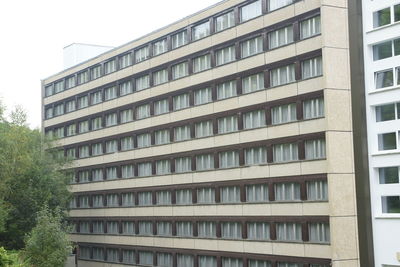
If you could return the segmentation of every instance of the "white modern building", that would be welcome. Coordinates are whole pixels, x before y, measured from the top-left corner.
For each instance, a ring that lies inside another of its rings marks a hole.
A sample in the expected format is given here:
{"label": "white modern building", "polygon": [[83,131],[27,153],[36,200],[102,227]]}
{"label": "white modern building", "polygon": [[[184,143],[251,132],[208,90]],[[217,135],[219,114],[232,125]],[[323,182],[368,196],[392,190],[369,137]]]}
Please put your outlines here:
{"label": "white modern building", "polygon": [[373,235],[375,264],[376,267],[389,267],[400,266],[400,185],[399,181],[400,161],[400,0],[363,0],[364,63],[365,73],[366,114],[367,120],[369,168],[371,199],[371,211]]}

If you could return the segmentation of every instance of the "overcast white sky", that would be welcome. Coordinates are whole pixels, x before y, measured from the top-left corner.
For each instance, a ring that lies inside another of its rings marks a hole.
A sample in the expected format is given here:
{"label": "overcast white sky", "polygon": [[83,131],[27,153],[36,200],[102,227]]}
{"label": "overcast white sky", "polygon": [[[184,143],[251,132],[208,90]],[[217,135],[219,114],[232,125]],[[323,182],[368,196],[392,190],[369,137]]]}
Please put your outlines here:
{"label": "overcast white sky", "polygon": [[16,105],[22,105],[28,113],[28,121],[31,128],[40,127],[41,121],[40,107],[41,103],[41,98],[40,88],[41,80],[63,69],[63,48],[72,43],[84,43],[111,46],[119,46],[216,3],[221,0],[87,0],[0,0],[0,101],[6,105],[9,111]]}

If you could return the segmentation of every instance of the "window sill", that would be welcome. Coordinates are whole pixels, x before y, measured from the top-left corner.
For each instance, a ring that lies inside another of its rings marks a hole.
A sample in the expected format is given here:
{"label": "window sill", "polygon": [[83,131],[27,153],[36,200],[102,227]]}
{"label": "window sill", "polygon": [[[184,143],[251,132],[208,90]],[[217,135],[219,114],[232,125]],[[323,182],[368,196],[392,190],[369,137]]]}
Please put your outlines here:
{"label": "window sill", "polygon": [[387,87],[386,88],[376,89],[372,91],[371,90],[368,94],[370,95],[377,94],[390,91],[396,90],[400,89],[400,85],[397,86]]}
{"label": "window sill", "polygon": [[382,26],[375,28],[373,28],[373,29],[366,32],[368,34],[379,31],[383,29],[384,29],[397,26],[398,25],[400,25],[400,21],[398,21],[393,23],[392,23]]}
{"label": "window sill", "polygon": [[400,150],[398,149],[394,150],[389,150],[376,152],[371,154],[371,156],[377,156],[392,155],[400,154]]}

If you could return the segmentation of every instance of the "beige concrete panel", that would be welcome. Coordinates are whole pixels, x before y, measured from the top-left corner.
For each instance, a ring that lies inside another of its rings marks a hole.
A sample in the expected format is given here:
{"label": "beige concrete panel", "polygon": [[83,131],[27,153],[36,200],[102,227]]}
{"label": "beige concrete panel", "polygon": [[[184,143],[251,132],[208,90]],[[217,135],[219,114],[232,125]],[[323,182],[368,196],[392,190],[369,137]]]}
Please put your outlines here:
{"label": "beige concrete panel", "polygon": [[204,49],[212,46],[213,45],[211,37],[207,37],[202,39],[194,41],[190,44],[189,45],[190,50],[193,51],[199,51],[204,50]]}
{"label": "beige concrete panel", "polygon": [[296,83],[293,83],[289,84],[272,88],[268,89],[267,92],[267,100],[270,101],[278,100],[279,99],[297,95],[298,94],[297,89],[297,85]]}
{"label": "beige concrete panel", "polygon": [[195,239],[178,238],[174,238],[173,241],[173,247],[186,248],[194,248],[195,243]]}
{"label": "beige concrete panel", "polygon": [[294,10],[294,5],[290,5],[286,7],[285,7],[267,14],[263,17],[264,19],[264,27],[267,26],[277,23],[292,17],[295,16]]}
{"label": "beige concrete panel", "polygon": [[235,27],[232,27],[232,28],[225,30],[219,33],[215,34],[211,36],[212,44],[214,45],[219,44],[225,42],[230,39],[233,39],[237,37],[237,32]]}
{"label": "beige concrete panel", "polygon": [[154,246],[159,247],[170,247],[170,248],[174,247],[174,239],[165,237],[167,238],[158,237],[160,238],[155,238],[154,241]]}
{"label": "beige concrete panel", "polygon": [[182,174],[176,174],[172,175],[172,183],[175,184],[181,184],[192,183],[193,179],[193,174],[191,173],[186,173]]}
{"label": "beige concrete panel", "polygon": [[321,4],[325,6],[332,6],[341,7],[345,8],[349,6],[348,5],[347,0],[321,0]]}
{"label": "beige concrete panel", "polygon": [[358,251],[357,228],[357,221],[356,217],[330,217],[331,246],[332,248],[332,261],[338,260],[359,259]]}
{"label": "beige concrete panel", "polygon": [[232,98],[231,98],[216,102],[215,104],[214,102],[214,111],[215,113],[220,112],[226,111],[232,109],[233,107],[237,107],[239,104],[239,102],[238,97],[234,97]]}
{"label": "beige concrete panel", "polygon": [[355,183],[353,174],[328,174],[328,182],[329,200],[330,212],[331,216],[355,216],[356,214]]}
{"label": "beige concrete panel", "polygon": [[260,53],[260,54],[248,57],[237,62],[237,72],[245,71],[246,70],[260,66],[262,66],[266,64],[264,53]]}
{"label": "beige concrete panel", "polygon": [[240,61],[235,61],[218,67],[216,67],[211,70],[212,72],[212,78],[215,79],[217,79],[226,76],[227,73],[237,73],[238,71],[238,64],[240,64]]}
{"label": "beige concrete panel", "polygon": [[252,242],[243,242],[243,252],[248,253],[271,254],[273,254],[272,245],[272,243],[268,242],[258,242],[254,241]]}
{"label": "beige concrete panel", "polygon": [[351,132],[326,132],[326,153],[328,161],[328,173],[354,173],[354,167],[353,158],[354,160],[353,151],[353,137]]}
{"label": "beige concrete panel", "polygon": [[[273,209],[271,204],[244,204],[242,208],[243,212],[243,216],[270,216],[272,215],[272,211],[271,210]],[[276,204],[280,206],[282,205],[278,204]]]}
{"label": "beige concrete panel", "polygon": [[240,141],[241,143],[250,142],[258,140],[264,140],[268,138],[268,132],[269,128],[267,127],[259,127],[261,128],[251,129],[239,132],[240,137]]}
{"label": "beige concrete panel", "polygon": [[269,127],[268,130],[268,138],[270,139],[283,137],[290,136],[299,135],[299,124],[297,123],[288,123],[284,124],[278,125],[271,127]]}
{"label": "beige concrete panel", "polygon": [[235,133],[225,134],[220,134],[215,136],[214,139],[214,143],[219,145],[220,146],[238,144],[236,143],[240,143],[240,134],[237,132],[233,132]]}
{"label": "beige concrete panel", "polygon": [[291,243],[277,242],[273,242],[272,245],[273,254],[278,255],[296,256],[300,257],[304,257],[304,244],[300,243]]}
{"label": "beige concrete panel", "polygon": [[191,111],[191,114],[193,118],[203,116],[201,115],[209,114],[214,112],[214,103],[207,103],[209,104],[205,104],[193,107]]}
{"label": "beige concrete panel", "polygon": [[184,109],[170,113],[170,121],[174,122],[187,119],[192,117],[191,114],[191,108],[186,108]]}
{"label": "beige concrete panel", "polygon": [[238,241],[224,240],[216,240],[216,241],[218,244],[218,250],[227,251],[243,252],[243,242]]}
{"label": "beige concrete panel", "polygon": [[[153,215],[151,216],[171,216],[169,215],[173,214],[174,208],[171,206],[157,206],[153,208]],[[188,209],[187,211],[189,211]],[[189,217],[189,214],[188,215]]]}
{"label": "beige concrete panel", "polygon": [[104,214],[103,216],[107,217],[111,217],[124,216],[121,214],[121,210],[119,209],[104,209]]}
{"label": "beige concrete panel", "polygon": [[291,44],[277,49],[273,49],[269,51],[270,52],[264,54],[265,56],[265,60],[266,64],[267,64],[291,57],[292,57],[296,55],[296,48],[295,44]]}
{"label": "beige concrete panel", "polygon": [[348,50],[338,48],[324,47],[322,52],[323,64],[323,71],[325,88],[340,89],[350,89],[350,80],[349,57]]}
{"label": "beige concrete panel", "polygon": [[139,73],[144,71],[150,68],[151,67],[150,60],[146,60],[141,62],[140,62],[133,65],[132,66],[132,72],[135,73]]}
{"label": "beige concrete panel", "polygon": [[348,14],[347,9],[334,7],[335,6],[328,6],[324,5],[321,9],[321,32],[326,34],[322,34],[324,47],[325,46],[341,48],[349,48],[348,18]]}
{"label": "beige concrete panel", "polygon": [[294,4],[295,11],[295,15],[299,15],[313,9],[319,8],[321,4],[321,0],[311,0],[307,1],[300,1]]}
{"label": "beige concrete panel", "polygon": [[298,87],[298,94],[303,94],[318,91],[322,89],[323,87],[323,81],[324,81],[322,77],[316,77],[318,78],[313,78],[300,81],[297,83]]}
{"label": "beige concrete panel", "polygon": [[291,202],[293,203],[281,203],[278,205],[271,205],[271,215],[274,216],[279,216],[284,215],[291,214],[291,216],[301,216],[302,214],[302,203],[295,203]]}
{"label": "beige concrete panel", "polygon": [[217,216],[219,215],[217,211],[217,206],[215,205],[197,205],[193,208],[194,210],[194,216]]}
{"label": "beige concrete panel", "polygon": [[306,174],[325,173],[327,172],[327,161],[325,160],[314,160],[310,161],[307,161],[301,162],[301,174],[306,175]]}
{"label": "beige concrete panel", "polygon": [[167,52],[156,56],[149,59],[149,63],[151,68],[158,66],[170,61],[170,53]]}
{"label": "beige concrete panel", "polygon": [[160,96],[158,95],[164,94],[168,92],[172,91],[171,86],[172,83],[173,85],[173,81],[169,82],[168,82],[149,88],[151,97]]}
{"label": "beige concrete panel", "polygon": [[116,79],[122,79],[127,77],[133,74],[133,66],[129,66],[131,67],[127,67],[121,70],[118,70],[116,73]]}
{"label": "beige concrete panel", "polygon": [[299,162],[292,162],[294,163],[275,164],[270,165],[270,176],[272,177],[279,176],[298,175],[300,172],[301,174],[301,166]]}
{"label": "beige concrete panel", "polygon": [[239,97],[239,106],[242,107],[256,104],[261,103],[263,103],[267,101],[267,92],[264,88],[264,90],[260,90],[260,91],[242,95],[243,96]]}
{"label": "beige concrete panel", "polygon": [[329,215],[329,204],[326,202],[305,202],[307,203],[303,203],[302,207],[303,211],[302,210],[303,215],[312,216],[325,216]]}
{"label": "beige concrete panel", "polygon": [[320,244],[322,245],[316,244],[304,244],[304,248],[305,254],[306,257],[325,258],[331,258],[331,249],[330,245],[326,245]]}
{"label": "beige concrete panel", "polygon": [[[216,179],[216,181],[235,180],[240,180],[241,178],[241,173],[240,168],[232,168],[228,169],[223,169],[215,170],[215,175],[214,179]],[[211,181],[213,180],[209,180],[207,181]]]}
{"label": "beige concrete panel", "polygon": [[195,242],[195,249],[202,250],[218,250],[218,242],[217,242],[213,239],[197,239],[193,242]]}
{"label": "beige concrete panel", "polygon": [[147,206],[149,207],[137,207],[135,210],[135,216],[153,216],[154,214],[154,208],[151,206]]}
{"label": "beige concrete panel", "polygon": [[252,32],[263,27],[264,22],[264,18],[265,17],[261,16],[257,18],[256,18],[241,24],[236,27],[237,35],[238,36],[244,35],[248,33]]}
{"label": "beige concrete panel", "polygon": [[324,92],[324,98],[325,110],[327,125],[327,130],[348,131],[352,131],[352,122],[351,115],[352,117],[351,99],[351,95],[350,91],[344,90],[334,90],[326,89]]}
{"label": "beige concrete panel", "polygon": [[316,36],[298,42],[295,44],[296,50],[296,54],[299,55],[308,52],[316,50],[321,48],[322,46],[322,37],[320,36]]}
{"label": "beige concrete panel", "polygon": [[[173,214],[173,216],[194,216],[194,208],[190,206],[176,206],[172,208],[171,213],[168,214]],[[163,215],[166,216],[167,216],[167,214]],[[157,212],[156,214],[158,214]]]}
{"label": "beige concrete panel", "polygon": [[332,267],[360,267],[360,263],[358,259],[351,259],[347,260],[332,260]]}
{"label": "beige concrete panel", "polygon": [[299,123],[299,134],[306,134],[315,132],[324,131],[326,130],[326,119],[324,118],[320,118],[316,119],[306,120]]}
{"label": "beige concrete panel", "polygon": [[155,185],[168,185],[172,184],[172,176],[170,175],[165,175],[161,176],[152,176],[152,184]]}
{"label": "beige concrete panel", "polygon": [[267,165],[253,165],[255,166],[244,167],[246,168],[241,168],[242,178],[244,179],[248,179],[256,177],[268,177],[270,176],[269,171],[269,166]]}
{"label": "beige concrete panel", "polygon": [[241,216],[243,213],[243,206],[239,205],[222,204],[217,206],[217,214],[220,216]]}
{"label": "beige concrete panel", "polygon": [[213,70],[212,69],[208,69],[210,70],[203,71],[196,74],[190,76],[190,83],[193,84],[199,84],[205,81],[209,81],[213,74]]}

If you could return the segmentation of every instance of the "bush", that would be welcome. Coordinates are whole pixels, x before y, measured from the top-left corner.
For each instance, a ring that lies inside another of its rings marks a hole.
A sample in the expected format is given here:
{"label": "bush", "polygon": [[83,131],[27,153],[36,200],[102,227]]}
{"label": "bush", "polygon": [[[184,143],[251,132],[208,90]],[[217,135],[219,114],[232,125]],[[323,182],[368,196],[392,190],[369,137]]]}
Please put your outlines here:
{"label": "bush", "polygon": [[11,257],[6,250],[2,247],[0,247],[0,267],[6,267],[12,264],[13,262],[12,258]]}

